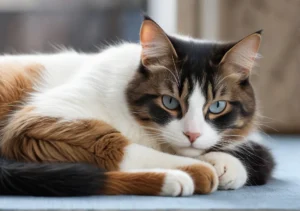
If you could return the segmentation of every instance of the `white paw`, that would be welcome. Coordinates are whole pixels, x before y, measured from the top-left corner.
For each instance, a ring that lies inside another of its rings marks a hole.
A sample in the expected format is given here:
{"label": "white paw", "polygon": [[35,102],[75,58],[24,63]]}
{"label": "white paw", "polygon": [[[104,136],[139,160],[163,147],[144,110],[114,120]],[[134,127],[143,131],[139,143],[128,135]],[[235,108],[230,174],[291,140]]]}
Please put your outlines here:
{"label": "white paw", "polygon": [[243,164],[235,157],[229,154],[228,154],[221,152],[211,152],[206,154],[201,158],[204,160],[212,164],[216,170],[219,178],[219,189],[225,189],[223,190],[233,189],[237,189],[243,186],[244,186],[247,181],[248,175],[247,177],[247,172]]}
{"label": "white paw", "polygon": [[195,189],[193,179],[186,173],[180,170],[166,170],[166,174],[163,186],[160,195],[167,196],[188,196],[193,194]]}

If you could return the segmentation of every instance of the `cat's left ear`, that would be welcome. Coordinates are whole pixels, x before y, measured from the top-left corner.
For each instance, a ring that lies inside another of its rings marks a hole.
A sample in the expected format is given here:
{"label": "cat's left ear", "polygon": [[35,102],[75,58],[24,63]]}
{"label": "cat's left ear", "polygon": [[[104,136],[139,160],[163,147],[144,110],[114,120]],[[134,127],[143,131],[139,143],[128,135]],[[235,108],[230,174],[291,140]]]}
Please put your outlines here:
{"label": "cat's left ear", "polygon": [[147,66],[158,62],[163,64],[164,63],[169,61],[173,61],[171,60],[178,57],[175,50],[171,42],[166,34],[163,30],[157,23],[147,16],[145,16],[140,31],[140,40],[142,48],[142,56],[141,54],[142,62],[143,66]]}
{"label": "cat's left ear", "polygon": [[226,64],[233,65],[237,68],[234,68],[236,73],[238,73],[244,78],[245,78],[249,76],[254,65],[255,65],[255,61],[258,56],[258,53],[261,41],[261,36],[262,30],[259,31],[254,33],[244,38],[235,44],[223,57],[220,63],[221,64]]}

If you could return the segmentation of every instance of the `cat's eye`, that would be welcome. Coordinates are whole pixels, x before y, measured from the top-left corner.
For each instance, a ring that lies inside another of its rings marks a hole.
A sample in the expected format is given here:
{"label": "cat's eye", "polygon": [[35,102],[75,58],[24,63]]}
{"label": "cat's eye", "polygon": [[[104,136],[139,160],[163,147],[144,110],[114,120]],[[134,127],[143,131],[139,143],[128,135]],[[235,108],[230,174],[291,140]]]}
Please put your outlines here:
{"label": "cat's eye", "polygon": [[178,108],[179,107],[179,103],[178,100],[173,97],[167,95],[163,95],[162,98],[162,102],[165,107],[170,110],[173,110]]}
{"label": "cat's eye", "polygon": [[214,103],[210,105],[209,110],[210,112],[214,114],[218,114],[224,111],[226,107],[227,103],[226,101],[218,101],[214,102]]}

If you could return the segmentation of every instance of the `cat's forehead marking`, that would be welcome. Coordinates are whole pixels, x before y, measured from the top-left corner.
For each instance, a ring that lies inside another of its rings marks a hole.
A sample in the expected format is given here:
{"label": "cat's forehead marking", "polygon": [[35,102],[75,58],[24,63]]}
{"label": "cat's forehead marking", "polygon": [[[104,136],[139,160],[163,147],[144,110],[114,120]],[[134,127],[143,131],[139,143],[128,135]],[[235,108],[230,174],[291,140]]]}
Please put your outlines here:
{"label": "cat's forehead marking", "polygon": [[181,97],[181,99],[185,99],[189,94],[189,83],[187,79],[185,79],[182,86],[182,90],[180,95]]}
{"label": "cat's forehead marking", "polygon": [[185,79],[182,86],[181,93],[179,93],[180,95],[180,100],[181,98],[180,102],[182,110],[182,113],[186,113],[187,112],[187,108],[188,106],[186,102],[189,96],[189,83],[187,79]]}
{"label": "cat's forehead marking", "polygon": [[207,101],[212,101],[213,99],[213,89],[212,91],[213,88],[211,83],[209,82],[208,81],[207,92]]}

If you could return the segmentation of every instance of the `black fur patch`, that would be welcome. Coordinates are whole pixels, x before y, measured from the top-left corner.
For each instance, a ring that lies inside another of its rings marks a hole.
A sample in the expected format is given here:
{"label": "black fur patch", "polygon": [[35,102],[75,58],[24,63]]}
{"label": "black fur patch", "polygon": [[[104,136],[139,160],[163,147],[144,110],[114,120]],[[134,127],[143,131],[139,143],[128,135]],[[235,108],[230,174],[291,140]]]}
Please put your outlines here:
{"label": "black fur patch", "polygon": [[95,195],[100,192],[105,184],[106,177],[103,171],[98,168],[87,164],[63,163],[43,163],[45,164],[37,163],[24,163],[6,160],[0,157],[0,195],[19,195],[42,196],[76,196]]}
{"label": "black fur patch", "polygon": [[[235,121],[239,113],[235,110],[231,110],[233,111],[226,113],[226,114],[216,118],[212,120],[209,120],[207,117],[207,121],[209,121],[216,127],[221,130],[224,130],[233,128],[234,126]],[[208,117],[208,114],[207,115]]]}
{"label": "black fur patch", "polygon": [[171,121],[173,118],[171,114],[156,104],[156,103],[153,102],[148,105],[149,111],[149,113],[153,121],[157,123],[157,124],[164,125]]}
{"label": "black fur patch", "polygon": [[275,162],[273,157],[269,150],[264,146],[254,142],[250,141],[238,147],[237,149],[233,150],[220,150],[222,151],[230,154],[234,156],[240,160],[244,165],[246,168],[248,176],[247,185],[263,185],[267,183],[271,176],[275,166]]}

